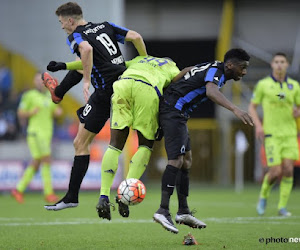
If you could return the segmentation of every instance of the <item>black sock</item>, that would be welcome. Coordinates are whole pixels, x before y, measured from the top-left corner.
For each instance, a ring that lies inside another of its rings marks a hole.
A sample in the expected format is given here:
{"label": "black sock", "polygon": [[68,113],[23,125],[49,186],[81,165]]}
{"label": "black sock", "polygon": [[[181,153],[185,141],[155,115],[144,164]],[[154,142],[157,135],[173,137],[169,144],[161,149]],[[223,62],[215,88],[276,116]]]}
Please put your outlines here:
{"label": "black sock", "polygon": [[170,197],[173,193],[176,181],[176,177],[179,169],[173,166],[169,165],[167,165],[167,166],[162,177],[162,181],[161,192],[162,190],[161,202],[160,207],[165,209],[169,210],[169,203]]}
{"label": "black sock", "polygon": [[56,87],[54,92],[57,97],[61,98],[65,97],[64,96],[68,91],[70,89],[81,81],[82,77],[82,74],[78,73],[76,70],[73,70],[69,71],[60,84]]}
{"label": "black sock", "polygon": [[178,198],[178,204],[179,208],[178,209],[178,213],[190,213],[187,202],[187,198],[189,193],[189,170],[181,168],[177,176],[176,185],[177,194]]}
{"label": "black sock", "polygon": [[69,185],[69,189],[67,194],[67,198],[71,198],[71,201],[76,202],[78,202],[78,195],[81,183],[87,171],[89,165],[90,155],[81,155],[79,156],[75,156],[74,159],[73,166],[71,172],[70,180]]}

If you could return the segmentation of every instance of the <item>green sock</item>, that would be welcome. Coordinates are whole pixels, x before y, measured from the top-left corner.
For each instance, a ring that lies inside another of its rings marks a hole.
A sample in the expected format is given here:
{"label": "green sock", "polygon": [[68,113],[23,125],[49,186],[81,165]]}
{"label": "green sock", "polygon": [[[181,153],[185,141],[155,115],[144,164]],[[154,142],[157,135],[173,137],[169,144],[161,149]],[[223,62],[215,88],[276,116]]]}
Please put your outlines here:
{"label": "green sock", "polygon": [[279,198],[278,209],[285,208],[286,208],[289,197],[293,186],[293,177],[287,177],[283,176],[280,183],[280,194]]}
{"label": "green sock", "polygon": [[46,195],[53,194],[54,192],[52,187],[51,178],[51,174],[50,165],[48,163],[44,163],[41,168],[41,174],[43,182],[44,188],[44,194]]}
{"label": "green sock", "polygon": [[29,165],[31,166],[28,166],[23,175],[21,179],[17,185],[16,189],[20,192],[23,193],[26,189],[28,185],[32,179],[36,172],[36,171],[33,166]]}
{"label": "green sock", "polygon": [[151,149],[145,146],[140,146],[137,151],[133,156],[130,162],[129,169],[126,179],[133,178],[140,179],[146,169],[147,165],[149,162],[152,151]]}
{"label": "green sock", "polygon": [[274,184],[275,183],[270,184],[268,179],[269,175],[268,173],[267,173],[264,178],[261,188],[260,194],[260,198],[267,199],[269,197],[270,193],[271,190]]}
{"label": "green sock", "polygon": [[100,195],[110,196],[110,191],[114,178],[116,172],[118,167],[118,163],[119,157],[122,151],[109,145],[109,146],[104,155],[102,160],[101,169],[101,184]]}

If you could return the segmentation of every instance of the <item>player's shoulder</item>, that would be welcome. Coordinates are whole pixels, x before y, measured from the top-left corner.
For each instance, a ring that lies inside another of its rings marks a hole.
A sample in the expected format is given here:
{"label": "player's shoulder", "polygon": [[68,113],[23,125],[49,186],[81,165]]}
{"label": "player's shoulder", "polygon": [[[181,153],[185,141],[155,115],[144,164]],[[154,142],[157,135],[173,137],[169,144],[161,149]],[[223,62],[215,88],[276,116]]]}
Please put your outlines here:
{"label": "player's shoulder", "polygon": [[274,81],[271,76],[265,76],[265,77],[259,80],[258,79],[257,85],[261,85],[269,83],[274,82]]}
{"label": "player's shoulder", "polygon": [[287,78],[287,83],[290,84],[295,85],[293,86],[299,87],[299,82],[296,80],[292,78],[288,77]]}

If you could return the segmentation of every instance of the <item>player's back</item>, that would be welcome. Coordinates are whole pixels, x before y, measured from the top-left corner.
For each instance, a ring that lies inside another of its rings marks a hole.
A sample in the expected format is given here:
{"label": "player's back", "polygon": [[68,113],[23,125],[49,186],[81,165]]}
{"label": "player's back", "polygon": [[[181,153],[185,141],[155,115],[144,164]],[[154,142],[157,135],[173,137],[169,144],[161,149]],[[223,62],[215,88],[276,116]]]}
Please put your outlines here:
{"label": "player's back", "polygon": [[180,71],[176,65],[172,60],[165,58],[161,58],[149,56],[138,56],[130,61],[126,62],[127,70],[123,73],[121,77],[124,78],[128,77],[144,81],[152,85],[153,87],[156,86],[162,94],[163,89],[167,87],[173,79]]}
{"label": "player's back", "polygon": [[72,53],[75,53],[80,57],[78,46],[82,41],[88,41],[93,48],[93,58],[92,81],[93,86],[97,89],[98,88],[103,89],[111,86],[118,76],[123,73],[126,68],[123,56],[119,47],[118,42],[123,43],[128,30],[124,28],[108,22],[98,23],[94,23],[90,22],[85,25],[78,26],[72,34],[68,36],[67,42],[71,49]]}

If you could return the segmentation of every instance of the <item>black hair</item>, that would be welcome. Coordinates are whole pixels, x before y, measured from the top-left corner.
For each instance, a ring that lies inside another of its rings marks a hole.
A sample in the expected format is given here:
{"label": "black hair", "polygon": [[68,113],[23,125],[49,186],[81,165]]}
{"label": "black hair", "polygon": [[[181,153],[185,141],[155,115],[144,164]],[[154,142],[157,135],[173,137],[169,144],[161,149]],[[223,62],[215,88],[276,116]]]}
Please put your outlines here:
{"label": "black hair", "polygon": [[250,57],[248,53],[244,50],[240,48],[235,48],[228,51],[227,51],[224,57],[224,62],[227,62],[228,60],[232,60],[232,59],[240,61],[249,61],[250,59]]}

